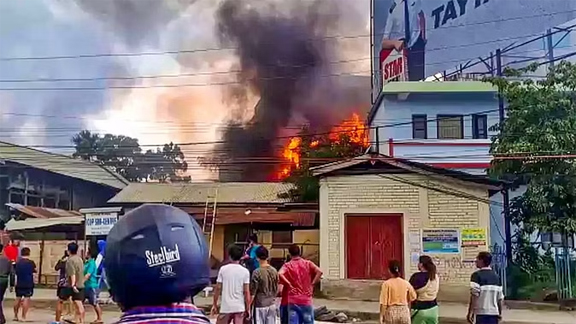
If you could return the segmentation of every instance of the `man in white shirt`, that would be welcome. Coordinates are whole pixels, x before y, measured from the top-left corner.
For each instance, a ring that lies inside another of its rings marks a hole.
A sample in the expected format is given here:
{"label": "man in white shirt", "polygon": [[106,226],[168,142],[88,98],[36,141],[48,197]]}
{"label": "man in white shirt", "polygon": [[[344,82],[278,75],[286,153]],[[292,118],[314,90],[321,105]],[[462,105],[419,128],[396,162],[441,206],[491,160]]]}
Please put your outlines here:
{"label": "man in white shirt", "polygon": [[[217,284],[215,289],[211,314],[214,315],[218,312],[217,324],[228,324],[232,322],[235,324],[244,324],[244,318],[249,318],[249,314],[251,299],[249,287],[250,281],[250,274],[248,269],[239,264],[244,252],[238,245],[229,246],[228,253],[232,262],[221,267],[218,273],[217,280]],[[222,299],[219,312],[218,311],[218,302],[221,294]]]}

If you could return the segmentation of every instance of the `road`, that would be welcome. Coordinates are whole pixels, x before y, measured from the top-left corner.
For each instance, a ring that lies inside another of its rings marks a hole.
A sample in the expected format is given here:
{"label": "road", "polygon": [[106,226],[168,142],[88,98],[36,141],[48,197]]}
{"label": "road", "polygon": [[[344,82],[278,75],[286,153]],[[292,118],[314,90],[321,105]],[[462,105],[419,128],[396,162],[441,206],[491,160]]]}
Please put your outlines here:
{"label": "road", "polygon": [[[45,324],[54,321],[54,311],[50,309],[32,309],[28,316],[28,321],[30,321],[25,324]],[[103,319],[106,324],[114,323],[119,319],[120,313],[119,311],[104,311],[103,315]],[[7,323],[14,324],[22,324],[21,322],[17,322],[13,321],[13,310],[8,306],[4,306],[4,312],[8,321]],[[93,310],[88,306],[86,316],[86,323],[90,323],[95,317]],[[323,324],[328,322],[321,322],[317,321],[314,323]],[[211,319],[211,323],[215,323],[215,319]]]}

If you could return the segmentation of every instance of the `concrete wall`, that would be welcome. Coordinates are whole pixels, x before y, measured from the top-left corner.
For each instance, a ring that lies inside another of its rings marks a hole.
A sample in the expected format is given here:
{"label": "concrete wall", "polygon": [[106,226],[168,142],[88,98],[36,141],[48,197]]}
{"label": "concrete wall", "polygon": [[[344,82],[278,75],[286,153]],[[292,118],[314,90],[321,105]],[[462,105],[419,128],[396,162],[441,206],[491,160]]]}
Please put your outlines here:
{"label": "concrete wall", "polygon": [[[344,217],[348,213],[403,213],[404,251],[403,262],[407,277],[417,270],[417,262],[412,261],[412,255],[421,255],[420,232],[421,228],[453,228],[482,227],[487,229],[489,239],[489,204],[483,201],[488,199],[488,192],[472,184],[451,180],[441,177],[428,177],[416,175],[394,175],[412,184],[403,183],[395,180],[381,178],[376,175],[364,175],[360,176],[340,176],[321,179],[320,198],[320,265],[325,274],[322,287],[325,294],[333,298],[344,297],[358,299],[377,300],[380,282],[367,280],[346,280],[345,239]],[[441,297],[445,300],[457,300],[468,295],[468,284],[471,273],[475,270],[472,261],[479,250],[462,249],[460,254],[431,255],[436,261],[441,281]],[[431,190],[430,187],[443,190],[453,190],[477,197],[480,201]]]}
{"label": "concrete wall", "polygon": [[[488,128],[497,123],[499,118],[497,101],[494,94],[486,93],[481,94],[467,93],[445,93],[441,94],[409,94],[406,100],[399,100],[397,95],[388,95],[381,103],[370,125],[372,129],[378,127],[378,136],[375,129],[371,131],[370,139],[372,143],[378,142],[379,153],[391,155],[388,141],[392,138],[395,143],[392,154],[396,157],[404,157],[425,163],[462,162],[490,162],[489,149],[491,139],[473,139],[471,114],[486,112]],[[437,115],[463,115],[464,133],[464,139],[446,140],[437,140]],[[428,121],[427,126],[428,138],[415,140],[413,136],[412,117],[415,113],[427,115]],[[410,145],[411,141],[419,142],[419,145]],[[457,145],[445,145],[449,142]],[[493,131],[488,133],[493,136]]]}
{"label": "concrete wall", "polygon": [[386,141],[388,138],[401,139],[412,139],[413,137],[411,121],[414,114],[424,114],[428,116],[428,139],[437,139],[437,129],[436,116],[445,114],[464,115],[464,137],[468,139],[472,139],[472,119],[471,114],[485,112],[488,118],[488,125],[489,127],[497,123],[499,118],[498,110],[498,103],[495,94],[485,93],[481,94],[467,93],[438,93],[436,94],[409,94],[406,100],[398,100],[398,95],[387,95],[381,103],[370,126],[372,127],[383,126],[379,130],[379,138]]}
{"label": "concrete wall", "polygon": [[[40,263],[41,241],[23,241],[21,247],[28,247],[31,251],[30,259],[35,262],[39,272],[35,274],[35,281],[44,284],[55,285],[57,281],[58,273],[54,268],[58,260],[63,256],[64,252],[67,248],[67,244],[71,242],[71,240],[48,240],[44,242],[44,247],[42,263]],[[82,253],[84,249],[84,241],[77,241],[81,251],[78,252]],[[41,266],[42,278],[38,278]]]}

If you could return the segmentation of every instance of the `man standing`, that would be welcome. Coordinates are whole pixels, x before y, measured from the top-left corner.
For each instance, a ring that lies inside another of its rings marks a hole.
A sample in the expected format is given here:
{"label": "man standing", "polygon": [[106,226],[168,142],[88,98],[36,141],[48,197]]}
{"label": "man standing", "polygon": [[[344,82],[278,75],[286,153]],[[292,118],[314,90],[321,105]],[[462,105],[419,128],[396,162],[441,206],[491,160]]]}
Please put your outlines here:
{"label": "man standing", "polygon": [[[69,257],[66,263],[65,271],[66,273],[66,284],[59,302],[57,306],[57,314],[61,314],[63,306],[63,302],[71,298],[76,309],[76,314],[77,322],[80,324],[84,323],[85,312],[83,304],[84,298],[84,277],[83,273],[84,269],[84,263],[82,259],[78,254],[78,245],[73,242],[68,244],[68,251]],[[56,322],[60,322],[61,318],[56,318]]]}
{"label": "man standing", "polygon": [[469,304],[467,319],[469,323],[484,324],[497,324],[501,320],[502,312],[502,305],[504,298],[502,286],[498,275],[491,267],[492,257],[490,253],[486,252],[480,252],[476,259],[476,266],[480,269],[473,273],[471,277],[471,294]]}
{"label": "man standing", "polygon": [[98,302],[97,293],[98,285],[96,259],[99,253],[93,248],[88,248],[88,254],[89,258],[84,266],[84,277],[85,297],[88,301],[89,304],[93,306],[96,316],[96,320],[91,323],[93,324],[99,324],[103,323],[102,318],[102,310]]}
{"label": "man standing", "polygon": [[14,306],[14,317],[15,321],[19,321],[19,311],[22,306],[22,320],[27,322],[27,315],[30,305],[30,298],[32,297],[34,289],[34,280],[33,275],[37,272],[35,262],[29,259],[30,255],[30,249],[26,247],[21,250],[21,257],[14,266],[16,278],[15,291],[17,300]]}
{"label": "man standing", "polygon": [[[14,285],[14,281],[13,266],[11,261],[3,254],[0,257],[0,324],[5,324],[6,320],[5,316],[3,312],[3,301],[5,293],[10,284],[11,289]],[[3,246],[4,245],[0,244],[0,253],[3,252]]]}
{"label": "man standing", "polygon": [[258,269],[259,265],[256,255],[256,251],[261,245],[258,244],[258,238],[256,234],[252,234],[249,236],[248,243],[248,247],[243,258],[244,263],[249,271],[250,274],[252,274],[254,270]]}
{"label": "man standing", "polygon": [[288,320],[290,324],[312,324],[314,321],[314,311],[312,305],[312,297],[315,284],[318,283],[322,275],[322,271],[312,262],[301,257],[301,252],[299,246],[295,244],[289,247],[291,260],[285,264],[279,273],[279,277],[284,289],[287,289],[288,309]]}
{"label": "man standing", "polygon": [[256,250],[256,254],[260,267],[253,272],[250,285],[251,296],[255,310],[254,311],[255,324],[275,324],[278,311],[275,302],[276,297],[278,293],[278,272],[268,263],[269,254],[268,250],[263,246],[261,246]]}
{"label": "man standing", "polygon": [[217,324],[228,324],[233,321],[236,324],[243,324],[245,318],[249,318],[249,312],[251,303],[250,292],[250,274],[248,270],[240,264],[243,253],[242,248],[236,245],[231,245],[228,251],[231,262],[221,267],[218,273],[217,280],[217,284],[215,289],[211,314],[214,315],[218,313],[218,301],[221,293],[222,299],[219,313],[217,319]]}

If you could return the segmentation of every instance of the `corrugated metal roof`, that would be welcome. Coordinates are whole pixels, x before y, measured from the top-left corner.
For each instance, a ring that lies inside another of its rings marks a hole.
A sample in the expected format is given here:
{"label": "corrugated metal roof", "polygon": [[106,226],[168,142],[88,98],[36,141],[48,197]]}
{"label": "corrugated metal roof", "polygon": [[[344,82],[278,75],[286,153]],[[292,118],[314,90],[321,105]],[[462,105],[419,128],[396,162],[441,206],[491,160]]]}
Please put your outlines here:
{"label": "corrugated metal roof", "polygon": [[289,199],[278,198],[278,194],[286,193],[291,189],[295,187],[291,184],[267,182],[250,183],[234,182],[228,183],[174,183],[170,184],[152,183],[132,183],[125,188],[113,198],[108,201],[110,203],[206,203],[207,198],[214,195],[218,187],[217,203],[280,203],[289,202]]}
{"label": "corrugated metal roof", "polygon": [[67,176],[120,189],[124,188],[129,182],[118,174],[102,166],[83,160],[73,158],[69,156],[51,153],[9,143],[4,142],[0,142],[0,162],[4,160],[29,166],[34,168],[41,169]]}
{"label": "corrugated metal roof", "polygon": [[17,210],[27,215],[38,218],[49,218],[72,217],[81,216],[82,214],[77,211],[71,211],[60,209],[40,207],[30,206],[26,206],[19,204],[9,203],[4,204],[9,207]]}
{"label": "corrugated metal roof", "polygon": [[[380,154],[367,154],[345,160],[333,162],[311,168],[313,176],[320,177],[330,176],[334,172],[371,161],[379,161],[398,168],[424,175],[430,177],[434,174],[455,178],[466,182],[475,183],[483,186],[490,190],[499,190],[504,187],[505,182],[490,179],[489,177],[482,175],[475,175],[460,171],[436,167],[423,163],[412,161],[406,159],[396,158]],[[366,173],[371,171],[369,169],[365,169]]]}
{"label": "corrugated metal roof", "polygon": [[59,225],[81,225],[84,220],[82,216],[72,216],[74,217],[69,217],[49,218],[45,219],[35,218],[31,218],[24,220],[16,220],[12,219],[6,223],[6,231],[13,231],[28,230],[42,228]]}
{"label": "corrugated metal roof", "polygon": [[491,84],[486,82],[476,81],[430,81],[426,82],[418,81],[408,81],[404,82],[390,82],[383,87],[383,93],[386,94],[411,93],[440,93],[485,92],[495,92],[498,90]]}

